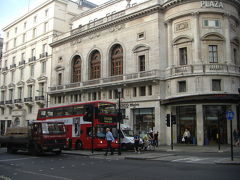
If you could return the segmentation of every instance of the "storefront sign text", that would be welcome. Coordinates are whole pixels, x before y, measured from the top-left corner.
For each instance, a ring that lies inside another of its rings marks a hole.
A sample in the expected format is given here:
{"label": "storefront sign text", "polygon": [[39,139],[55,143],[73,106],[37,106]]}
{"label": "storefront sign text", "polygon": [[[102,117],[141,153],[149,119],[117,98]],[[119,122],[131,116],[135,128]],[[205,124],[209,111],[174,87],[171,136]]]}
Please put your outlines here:
{"label": "storefront sign text", "polygon": [[[138,106],[140,105],[137,103],[121,103],[121,109],[126,109],[130,107],[136,108],[134,107]],[[118,105],[117,103],[117,107],[118,109]]]}
{"label": "storefront sign text", "polygon": [[201,8],[205,7],[206,8],[223,8],[223,3],[219,1],[201,1]]}

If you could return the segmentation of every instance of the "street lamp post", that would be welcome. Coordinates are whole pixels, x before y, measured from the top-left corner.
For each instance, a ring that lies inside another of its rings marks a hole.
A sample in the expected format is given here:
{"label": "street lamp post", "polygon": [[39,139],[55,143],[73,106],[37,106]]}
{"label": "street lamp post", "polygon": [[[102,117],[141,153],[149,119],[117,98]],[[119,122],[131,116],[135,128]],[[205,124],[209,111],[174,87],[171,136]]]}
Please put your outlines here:
{"label": "street lamp post", "polygon": [[123,89],[119,88],[117,89],[118,95],[118,126],[119,124],[118,129],[118,140],[119,142],[118,155],[121,155],[121,135],[120,134],[121,130],[120,132],[121,117],[121,102],[120,98],[122,90]]}

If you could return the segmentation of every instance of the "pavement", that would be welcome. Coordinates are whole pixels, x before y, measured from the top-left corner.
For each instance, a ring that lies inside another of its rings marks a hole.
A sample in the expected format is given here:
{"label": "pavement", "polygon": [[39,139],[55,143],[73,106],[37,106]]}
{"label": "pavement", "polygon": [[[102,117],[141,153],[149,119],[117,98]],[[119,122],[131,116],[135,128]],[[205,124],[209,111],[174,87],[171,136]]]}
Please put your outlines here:
{"label": "pavement", "polygon": [[[171,146],[161,146],[157,147],[153,150],[143,151],[140,153],[136,153],[133,151],[122,151],[121,155],[118,155],[118,152],[115,151],[114,155],[104,156],[105,151],[94,151],[92,154],[91,150],[64,150],[63,153],[65,154],[86,156],[92,158],[102,159],[117,160],[122,159],[129,160],[127,159],[136,160],[148,160],[157,161],[180,162],[190,163],[213,164],[221,164],[236,165],[240,165],[240,147],[233,147],[233,161],[231,158],[231,150],[230,146],[225,145],[220,147],[220,151],[217,146],[204,146],[182,145],[174,145],[172,150]],[[226,156],[227,153],[230,156]]]}

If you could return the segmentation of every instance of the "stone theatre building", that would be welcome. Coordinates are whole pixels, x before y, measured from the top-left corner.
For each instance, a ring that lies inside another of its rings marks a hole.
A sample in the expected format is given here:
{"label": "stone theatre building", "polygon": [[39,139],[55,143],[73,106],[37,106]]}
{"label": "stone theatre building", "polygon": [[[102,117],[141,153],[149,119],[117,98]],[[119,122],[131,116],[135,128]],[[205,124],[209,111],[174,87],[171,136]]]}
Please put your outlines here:
{"label": "stone theatre building", "polygon": [[100,100],[118,102],[118,88],[121,88],[121,109],[125,116],[123,122],[131,126],[136,132],[145,133],[152,129],[159,132],[160,144],[170,144],[171,128],[166,126],[166,114],[176,115],[176,122],[173,126],[173,143],[180,143],[183,132],[187,127],[191,134],[191,143],[199,145],[216,144],[218,136],[225,145],[230,142],[230,123],[226,118],[226,112],[231,109],[235,114],[233,121],[233,128],[240,128],[239,113],[239,105],[240,101],[238,89],[240,84],[240,0],[221,0],[211,1],[189,0],[111,0],[101,5],[81,13],[73,18],[71,22],[71,30],[53,37],[53,41],[50,45],[52,49],[50,85],[48,93],[50,101],[49,105],[54,106]]}
{"label": "stone theatre building", "polygon": [[230,135],[230,124],[226,117],[226,111],[231,110],[235,113],[233,124],[234,129],[239,127],[239,98],[238,89],[240,85],[240,47],[240,20],[240,2],[235,0],[207,1],[191,0],[113,0],[81,14],[73,19],[71,31],[56,37],[51,45],[53,53],[51,84],[49,91],[51,98],[51,104],[65,104],[98,100],[104,100],[118,102],[118,95],[117,88],[121,88],[121,107],[125,116],[124,123],[130,125],[136,132],[145,133],[152,129],[159,132],[160,144],[170,144],[170,128],[166,126],[166,114],[176,115],[176,125],[173,125],[173,137],[175,143],[179,143],[185,128],[189,129],[192,137],[192,143],[200,145],[217,143],[217,137],[220,137],[222,143],[229,143]]}
{"label": "stone theatre building", "polygon": [[0,62],[0,135],[4,134],[8,126],[26,126],[28,122],[36,119],[38,109],[47,105],[47,90],[50,85],[52,54],[52,50],[49,45],[52,41],[54,36],[70,30],[69,20],[81,12],[97,6],[87,1],[80,4],[73,1],[65,0],[46,0],[45,2],[22,16],[18,17],[15,21],[11,22],[5,27],[3,29],[4,35],[2,59]]}
{"label": "stone theatre building", "polygon": [[235,113],[233,124],[234,129],[239,127],[239,98],[238,89],[240,85],[240,51],[240,2],[235,0],[210,1],[188,0],[113,0],[81,14],[73,19],[71,31],[56,37],[51,45],[53,52],[51,84],[49,91],[52,105],[58,105],[99,100],[118,102],[117,88],[121,88],[121,107],[125,116],[124,123],[130,125],[137,132],[144,133],[152,129],[159,132],[160,144],[170,144],[170,128],[166,126],[166,114],[176,115],[176,125],[173,125],[173,137],[175,143],[181,143],[181,137],[185,129],[189,129],[192,137],[192,143],[200,145],[217,143],[217,137],[220,137],[222,143],[229,143],[230,135],[230,124],[226,117],[226,111],[231,110]]}

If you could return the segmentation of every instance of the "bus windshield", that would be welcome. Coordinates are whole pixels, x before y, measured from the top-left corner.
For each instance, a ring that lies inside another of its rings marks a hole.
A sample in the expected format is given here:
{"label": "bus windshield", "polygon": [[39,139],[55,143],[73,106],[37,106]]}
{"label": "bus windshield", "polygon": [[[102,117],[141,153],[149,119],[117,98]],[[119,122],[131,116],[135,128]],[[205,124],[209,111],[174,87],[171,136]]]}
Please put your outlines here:
{"label": "bus windshield", "polygon": [[98,124],[96,127],[96,136],[99,138],[105,138],[106,134],[106,128],[110,128],[110,130],[112,133],[114,138],[117,138],[118,136],[118,132],[117,127],[118,126],[114,125]]}
{"label": "bus windshield", "polygon": [[64,134],[65,132],[65,128],[63,123],[42,123],[42,133],[44,134],[51,135],[55,135]]}
{"label": "bus windshield", "polygon": [[99,110],[99,113],[110,114],[116,114],[116,105],[114,104],[109,103],[105,103],[101,102],[100,104],[99,102],[99,108],[98,106]]}
{"label": "bus windshield", "polygon": [[133,137],[134,135],[133,130],[122,130],[125,135],[125,136],[129,137]]}

